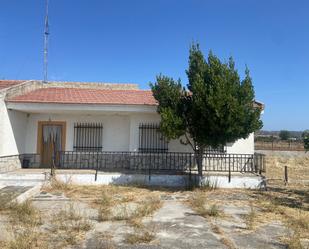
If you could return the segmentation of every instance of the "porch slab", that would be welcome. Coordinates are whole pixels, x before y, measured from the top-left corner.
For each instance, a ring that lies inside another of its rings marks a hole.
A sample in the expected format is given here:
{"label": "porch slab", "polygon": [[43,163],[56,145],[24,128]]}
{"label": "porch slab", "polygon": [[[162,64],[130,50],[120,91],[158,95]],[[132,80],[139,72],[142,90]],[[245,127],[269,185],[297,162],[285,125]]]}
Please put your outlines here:
{"label": "porch slab", "polygon": [[[187,187],[198,181],[198,176],[194,175],[190,175],[156,174],[147,174],[135,173],[137,174],[122,172],[107,172],[99,171],[96,176],[96,170],[73,170],[69,169],[67,170],[56,170],[56,175],[57,179],[66,183],[69,183],[81,185],[99,185],[101,184],[106,185],[110,184],[123,185],[138,185],[153,186],[176,187]],[[246,173],[232,173],[230,183],[227,172],[209,172],[202,177],[201,180],[202,184],[216,188],[246,188],[257,189],[265,187],[265,182],[262,176]],[[48,180],[50,177],[50,169],[21,169],[5,174],[0,174],[0,182],[4,175],[7,180],[19,182],[23,182],[29,180],[41,182]]]}

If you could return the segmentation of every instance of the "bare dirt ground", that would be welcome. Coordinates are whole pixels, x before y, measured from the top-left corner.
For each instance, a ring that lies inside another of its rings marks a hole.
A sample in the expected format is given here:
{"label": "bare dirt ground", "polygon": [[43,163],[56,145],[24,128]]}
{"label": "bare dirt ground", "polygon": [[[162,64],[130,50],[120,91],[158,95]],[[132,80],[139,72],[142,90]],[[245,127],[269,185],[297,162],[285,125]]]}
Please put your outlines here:
{"label": "bare dirt ground", "polygon": [[203,189],[189,191],[170,189],[149,189],[142,186],[76,186],[55,182],[50,186],[46,186],[41,193],[23,204],[0,205],[0,248],[10,249],[57,248],[79,249],[84,248],[96,249],[127,248],[200,248],[307,248],[309,235],[309,189],[290,186],[286,187],[270,187],[268,191]]}

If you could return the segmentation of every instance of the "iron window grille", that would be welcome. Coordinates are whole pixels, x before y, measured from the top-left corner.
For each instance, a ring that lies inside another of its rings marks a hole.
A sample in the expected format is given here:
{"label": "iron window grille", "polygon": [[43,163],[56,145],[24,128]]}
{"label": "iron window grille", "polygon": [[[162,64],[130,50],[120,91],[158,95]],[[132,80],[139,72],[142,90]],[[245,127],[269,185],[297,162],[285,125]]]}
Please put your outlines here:
{"label": "iron window grille", "polygon": [[139,151],[142,152],[168,152],[168,141],[163,135],[160,131],[159,126],[158,124],[150,123],[148,124],[140,124],[139,127]]}
{"label": "iron window grille", "polygon": [[103,126],[101,123],[75,123],[74,126],[74,139],[73,150],[76,151],[82,152],[83,151],[94,151],[92,152],[102,151],[103,145],[102,147]]}
{"label": "iron window grille", "polygon": [[205,152],[208,153],[226,153],[225,146],[223,145],[221,145],[215,148],[213,147],[208,147]]}

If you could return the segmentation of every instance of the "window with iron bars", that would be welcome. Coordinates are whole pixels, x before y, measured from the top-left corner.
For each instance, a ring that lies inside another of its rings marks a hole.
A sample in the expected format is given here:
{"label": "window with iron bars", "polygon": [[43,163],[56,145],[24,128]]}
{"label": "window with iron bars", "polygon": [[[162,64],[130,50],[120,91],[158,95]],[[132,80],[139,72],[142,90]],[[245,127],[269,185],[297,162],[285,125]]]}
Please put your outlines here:
{"label": "window with iron bars", "polygon": [[223,145],[221,145],[215,148],[211,147],[206,148],[206,151],[204,152],[209,153],[226,153],[225,146]]}
{"label": "window with iron bars", "polygon": [[140,124],[139,127],[139,151],[142,152],[168,152],[168,141],[159,130],[159,126],[160,125],[151,123],[149,124]]}
{"label": "window with iron bars", "polygon": [[102,143],[103,129],[103,125],[100,123],[75,123],[74,126],[74,139],[73,150],[76,151],[85,151],[89,152],[89,151],[93,152],[102,151]]}

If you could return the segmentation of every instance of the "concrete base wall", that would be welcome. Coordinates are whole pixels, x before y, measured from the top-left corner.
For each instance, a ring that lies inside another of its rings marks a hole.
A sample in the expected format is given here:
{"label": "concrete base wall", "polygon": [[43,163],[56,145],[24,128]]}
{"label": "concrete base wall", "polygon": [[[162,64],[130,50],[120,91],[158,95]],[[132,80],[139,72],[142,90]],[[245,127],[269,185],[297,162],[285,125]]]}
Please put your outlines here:
{"label": "concrete base wall", "polygon": [[202,185],[215,187],[222,188],[233,188],[258,189],[264,187],[265,183],[263,177],[259,176],[251,175],[253,176],[243,176],[239,175],[231,177],[231,181],[229,182],[228,176],[216,175],[211,175],[209,176],[203,176],[201,182]]}
{"label": "concrete base wall", "polygon": [[[97,180],[95,181],[95,174],[63,174],[63,173],[56,176],[58,180],[68,183],[84,185],[97,185],[101,184],[106,185],[110,184],[123,185],[128,185],[132,184],[150,186],[178,187],[187,187],[194,182],[198,182],[198,178],[194,179],[191,175],[191,183],[188,175],[151,175],[149,178],[149,175],[137,174],[123,174],[119,173],[103,174],[102,173],[97,175]],[[231,181],[232,182],[228,182],[228,176],[218,175],[212,175],[208,176],[203,176],[201,180],[201,184],[210,186],[218,188],[246,188],[257,189],[263,187],[263,178],[260,176],[251,175],[253,176],[232,176]]]}

